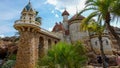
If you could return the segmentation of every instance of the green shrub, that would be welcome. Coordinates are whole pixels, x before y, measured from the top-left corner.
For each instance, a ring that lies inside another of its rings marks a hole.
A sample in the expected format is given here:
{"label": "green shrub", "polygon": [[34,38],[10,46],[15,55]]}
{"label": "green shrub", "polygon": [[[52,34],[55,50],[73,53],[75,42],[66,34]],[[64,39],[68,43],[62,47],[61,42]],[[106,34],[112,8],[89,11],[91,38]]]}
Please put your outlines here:
{"label": "green shrub", "polygon": [[56,65],[59,64],[61,68],[65,68],[63,67],[70,68],[78,68],[82,67],[82,65],[86,64],[87,58],[85,54],[86,53],[85,49],[81,43],[78,43],[73,46],[73,45],[61,42],[57,44],[52,47],[48,52],[47,56],[44,57],[38,61],[38,65],[41,66],[48,66],[50,68],[55,68]]}
{"label": "green shrub", "polygon": [[8,60],[7,62],[3,64],[2,68],[12,68],[14,66],[15,62],[15,60]]}
{"label": "green shrub", "polygon": [[16,60],[16,54],[13,54],[9,56],[8,59],[11,60]]}

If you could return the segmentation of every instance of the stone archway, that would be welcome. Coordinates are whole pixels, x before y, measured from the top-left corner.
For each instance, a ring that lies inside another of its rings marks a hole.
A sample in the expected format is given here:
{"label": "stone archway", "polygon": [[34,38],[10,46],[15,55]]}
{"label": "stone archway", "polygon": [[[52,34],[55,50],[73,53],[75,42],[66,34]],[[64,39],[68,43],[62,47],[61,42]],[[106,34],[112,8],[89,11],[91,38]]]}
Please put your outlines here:
{"label": "stone archway", "polygon": [[38,53],[39,57],[43,57],[44,55],[44,39],[45,38],[41,37],[39,39],[39,47],[38,45],[39,50],[38,48]]}
{"label": "stone archway", "polygon": [[48,48],[49,50],[52,46],[52,42],[51,39],[48,39]]}
{"label": "stone archway", "polygon": [[56,44],[57,44],[57,41],[53,42]]}

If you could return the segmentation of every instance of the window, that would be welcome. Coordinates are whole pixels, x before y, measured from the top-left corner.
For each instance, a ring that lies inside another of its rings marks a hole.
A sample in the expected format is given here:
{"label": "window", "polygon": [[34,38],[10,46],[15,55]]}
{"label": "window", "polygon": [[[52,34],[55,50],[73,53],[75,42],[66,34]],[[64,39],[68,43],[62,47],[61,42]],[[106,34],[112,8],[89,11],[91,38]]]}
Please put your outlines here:
{"label": "window", "polygon": [[49,50],[52,46],[51,47],[52,43],[51,39],[48,39],[48,48]]}
{"label": "window", "polygon": [[106,45],[110,45],[108,43],[108,40],[106,40]]}
{"label": "window", "polygon": [[31,17],[28,19],[31,20]]}
{"label": "window", "polygon": [[55,41],[55,44],[57,44],[57,41]]}
{"label": "window", "polygon": [[25,19],[25,17],[22,18]]}
{"label": "window", "polygon": [[33,14],[29,14],[29,16],[33,16]]}
{"label": "window", "polygon": [[27,15],[25,14],[24,12],[23,16]]}
{"label": "window", "polygon": [[98,43],[97,42],[96,40],[95,43],[96,47]]}

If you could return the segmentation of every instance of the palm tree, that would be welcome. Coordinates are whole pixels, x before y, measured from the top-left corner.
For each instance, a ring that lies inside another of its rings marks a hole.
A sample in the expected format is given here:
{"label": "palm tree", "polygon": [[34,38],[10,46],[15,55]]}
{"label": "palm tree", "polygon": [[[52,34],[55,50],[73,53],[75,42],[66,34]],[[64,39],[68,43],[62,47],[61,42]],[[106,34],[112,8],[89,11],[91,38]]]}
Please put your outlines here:
{"label": "palm tree", "polygon": [[[98,35],[98,39],[100,43],[100,49],[103,63],[103,68],[106,68],[105,56],[104,52],[103,47],[102,34],[104,30],[105,27],[100,23],[94,22],[96,21],[92,19],[87,22],[86,23],[87,19],[88,19],[90,18],[86,18],[82,20],[81,29],[83,30],[87,30],[92,33],[94,33]],[[92,46],[92,45],[91,44],[91,46]]]}
{"label": "palm tree", "polygon": [[[96,54],[95,50],[94,50],[92,45],[91,42],[91,38],[90,33],[94,31],[93,30],[89,24],[88,22],[84,23],[85,22],[87,18],[83,19],[82,22],[83,22],[80,26],[81,31],[88,31],[89,37],[90,42],[89,40],[91,49],[92,50],[94,54]],[[94,20],[90,20],[91,23],[95,21]]]}
{"label": "palm tree", "polygon": [[86,22],[88,22],[91,18],[96,17],[97,17],[97,21],[98,23],[102,21],[105,21],[103,22],[107,25],[105,25],[108,29],[110,32],[114,37],[116,39],[119,46],[120,48],[120,41],[119,43],[120,38],[110,24],[111,20],[114,20],[119,18],[120,14],[120,0],[87,0],[85,4],[86,4],[86,6],[79,14],[83,13],[84,12],[89,10],[93,10],[93,12],[88,16],[89,20],[88,18]]}

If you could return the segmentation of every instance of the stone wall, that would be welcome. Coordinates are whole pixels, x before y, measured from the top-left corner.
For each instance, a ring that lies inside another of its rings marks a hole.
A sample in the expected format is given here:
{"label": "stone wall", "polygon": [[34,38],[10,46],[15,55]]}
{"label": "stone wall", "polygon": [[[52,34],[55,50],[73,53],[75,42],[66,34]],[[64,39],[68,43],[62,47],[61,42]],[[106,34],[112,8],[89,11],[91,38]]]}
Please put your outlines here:
{"label": "stone wall", "polygon": [[18,45],[18,50],[16,63],[15,68],[34,68],[35,66],[36,60],[37,62],[38,55],[38,51],[39,37],[36,36],[39,36],[35,33],[30,32],[26,31],[25,32],[21,32],[20,35],[20,39]]}

